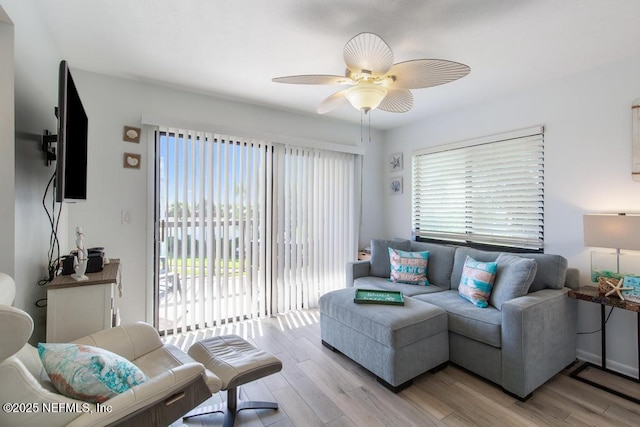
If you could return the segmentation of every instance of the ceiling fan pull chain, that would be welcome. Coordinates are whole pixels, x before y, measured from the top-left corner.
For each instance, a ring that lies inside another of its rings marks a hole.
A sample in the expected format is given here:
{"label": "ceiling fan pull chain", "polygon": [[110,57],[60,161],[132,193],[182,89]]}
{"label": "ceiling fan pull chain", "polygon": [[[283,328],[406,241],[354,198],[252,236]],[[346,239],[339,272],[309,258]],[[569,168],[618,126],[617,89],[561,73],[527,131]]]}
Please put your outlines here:
{"label": "ceiling fan pull chain", "polygon": [[360,110],[361,120],[360,139],[361,145],[363,142],[363,112],[364,111]]}
{"label": "ceiling fan pull chain", "polygon": [[371,112],[369,112],[368,117],[368,129],[369,139],[369,143],[371,143]]}

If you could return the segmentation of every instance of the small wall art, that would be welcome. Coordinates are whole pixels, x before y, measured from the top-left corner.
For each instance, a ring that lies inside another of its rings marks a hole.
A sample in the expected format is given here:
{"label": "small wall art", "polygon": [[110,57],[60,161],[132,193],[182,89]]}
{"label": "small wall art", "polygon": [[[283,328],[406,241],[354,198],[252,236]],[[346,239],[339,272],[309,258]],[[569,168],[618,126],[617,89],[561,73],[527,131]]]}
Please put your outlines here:
{"label": "small wall art", "polygon": [[389,171],[392,172],[399,172],[403,170],[403,153],[401,152],[399,153],[395,153],[390,155],[389,158]]}
{"label": "small wall art", "polygon": [[124,126],[123,133],[123,141],[135,143],[140,143],[141,132],[140,128],[128,126]]}
{"label": "small wall art", "polygon": [[390,178],[390,194],[393,195],[398,195],[403,193],[403,178],[401,177],[392,177],[394,178]]}
{"label": "small wall art", "polygon": [[126,168],[136,169],[140,169],[141,165],[141,154],[131,153],[124,153],[124,158],[123,167]]}

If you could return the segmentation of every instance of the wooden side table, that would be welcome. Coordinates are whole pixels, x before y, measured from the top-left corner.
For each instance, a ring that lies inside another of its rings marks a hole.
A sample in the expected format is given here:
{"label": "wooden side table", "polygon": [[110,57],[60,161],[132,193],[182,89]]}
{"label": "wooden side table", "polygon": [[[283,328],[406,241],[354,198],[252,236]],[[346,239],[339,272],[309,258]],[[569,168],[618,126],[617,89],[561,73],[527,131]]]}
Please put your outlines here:
{"label": "wooden side table", "polygon": [[68,342],[116,325],[116,315],[117,309],[115,303],[117,293],[120,289],[120,264],[118,259],[111,259],[110,263],[106,264],[101,272],[87,273],[89,280],[85,281],[76,281],[69,275],[60,275],[46,285],[47,293],[47,315],[46,342]]}
{"label": "wooden side table", "polygon": [[629,400],[634,402],[640,404],[640,399],[622,392],[585,378],[578,376],[588,367],[598,369],[636,383],[640,383],[640,378],[636,378],[611,370],[607,368],[606,349],[606,322],[605,307],[609,306],[635,312],[637,317],[638,333],[637,343],[638,351],[638,366],[640,375],[640,303],[627,300],[622,300],[616,297],[607,297],[599,292],[597,287],[593,286],[586,286],[578,289],[569,291],[567,296],[580,300],[600,304],[601,328],[601,350],[602,360],[600,366],[587,362],[584,363],[576,369],[570,374],[571,377]]}

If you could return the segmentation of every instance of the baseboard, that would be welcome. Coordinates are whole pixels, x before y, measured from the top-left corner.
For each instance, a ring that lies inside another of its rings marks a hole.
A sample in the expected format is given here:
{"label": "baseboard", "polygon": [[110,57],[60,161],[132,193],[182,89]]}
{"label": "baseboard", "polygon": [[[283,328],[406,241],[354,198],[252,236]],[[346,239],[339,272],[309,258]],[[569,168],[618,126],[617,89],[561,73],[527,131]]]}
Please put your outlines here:
{"label": "baseboard", "polygon": [[[607,368],[613,371],[621,373],[625,375],[637,378],[639,373],[638,368],[627,365],[608,359],[607,362]],[[580,361],[584,361],[592,363],[597,365],[601,365],[601,355],[580,350],[576,350],[576,356]]]}

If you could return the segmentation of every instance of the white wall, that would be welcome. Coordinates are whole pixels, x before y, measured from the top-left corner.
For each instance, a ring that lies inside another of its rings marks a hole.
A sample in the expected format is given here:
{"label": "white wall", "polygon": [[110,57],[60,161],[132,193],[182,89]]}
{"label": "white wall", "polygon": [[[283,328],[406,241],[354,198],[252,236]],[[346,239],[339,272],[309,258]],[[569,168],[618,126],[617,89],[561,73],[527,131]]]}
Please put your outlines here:
{"label": "white wall", "polygon": [[[2,147],[1,162],[8,161],[12,164],[5,169],[0,167],[0,174],[11,169],[13,177],[7,179],[3,178],[0,187],[11,183],[12,189],[0,189],[0,195],[11,207],[12,212],[2,215],[3,226],[10,227],[15,236],[15,243],[7,246],[13,252],[9,258],[14,262],[12,274],[16,282],[17,290],[14,305],[28,312],[34,318],[35,330],[30,342],[44,341],[46,309],[36,307],[36,301],[46,296],[45,287],[37,285],[46,275],[47,257],[50,229],[42,204],[42,200],[48,179],[54,170],[53,166],[46,167],[40,145],[40,138],[45,128],[55,133],[56,125],[54,108],[57,103],[57,75],[59,56],[43,26],[32,3],[16,0],[1,0],[2,6],[14,23],[15,63],[15,147]],[[61,230],[66,235],[66,222],[64,211]],[[2,85],[6,83],[4,76],[0,81]]]}
{"label": "white wall", "polygon": [[[360,249],[370,246],[371,239],[383,237],[385,224],[384,220],[385,216],[382,206],[383,198],[387,188],[386,179],[386,164],[382,159],[385,146],[385,141],[378,138],[366,143],[367,151],[363,166],[362,215],[359,240],[359,247]],[[372,118],[373,123],[375,120],[375,114]]]}
{"label": "white wall", "polygon": [[[83,226],[86,246],[104,246],[108,256],[121,258],[123,266],[124,297],[118,302],[123,321],[149,319],[151,278],[147,270],[153,256],[147,245],[151,223],[147,210],[148,203],[154,195],[147,179],[153,165],[148,153],[149,134],[144,130],[141,144],[122,142],[123,125],[141,126],[141,114],[166,117],[176,121],[200,124],[208,128],[220,126],[227,131],[242,133],[281,135],[286,138],[299,138],[320,140],[339,144],[356,145],[360,143],[360,127],[313,115],[296,114],[253,106],[137,82],[109,77],[72,68],[72,74],[89,119],[88,186],[88,201],[68,206],[70,233],[78,225]],[[364,190],[365,204],[362,235],[366,241],[371,239],[374,229],[368,224],[382,225],[382,215],[375,215],[381,203],[374,181],[365,179]],[[377,149],[380,145],[381,133],[373,132],[373,139],[378,142],[367,146],[364,164],[365,174],[372,174],[378,163]],[[122,167],[124,151],[142,154],[142,170],[126,169]],[[121,210],[131,210],[133,224],[121,224]]]}
{"label": "white wall", "polygon": [[15,235],[13,226],[14,210],[14,123],[15,119],[14,106],[14,24],[0,5],[0,151],[2,155],[0,159],[0,195],[2,199],[0,206],[0,218],[7,219],[0,222],[0,247],[0,271],[10,275],[14,275],[14,247]]}
{"label": "white wall", "polygon": [[[390,153],[403,151],[405,160],[404,176],[405,190],[402,196],[383,195],[386,236],[410,236],[411,226],[411,150],[538,125],[545,125],[545,252],[561,254],[567,258],[570,266],[580,268],[582,285],[589,285],[590,253],[593,248],[584,248],[582,232],[582,214],[590,212],[640,212],[640,184],[631,179],[631,105],[640,95],[640,58],[633,58],[576,75],[519,93],[501,96],[487,103],[425,119],[421,122],[388,132],[385,136],[385,152],[380,155],[385,160]],[[612,368],[637,374],[637,333],[635,314],[616,309],[608,322],[609,337],[608,356]],[[578,331],[593,331],[599,328],[599,306],[580,301]],[[598,362],[600,355],[600,335],[596,333],[578,337],[578,356]]]}

